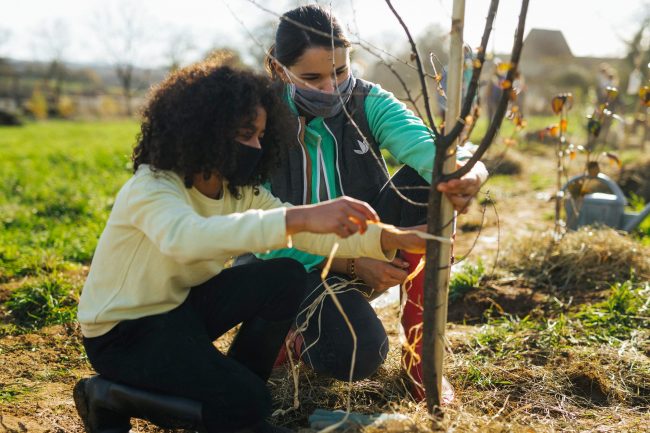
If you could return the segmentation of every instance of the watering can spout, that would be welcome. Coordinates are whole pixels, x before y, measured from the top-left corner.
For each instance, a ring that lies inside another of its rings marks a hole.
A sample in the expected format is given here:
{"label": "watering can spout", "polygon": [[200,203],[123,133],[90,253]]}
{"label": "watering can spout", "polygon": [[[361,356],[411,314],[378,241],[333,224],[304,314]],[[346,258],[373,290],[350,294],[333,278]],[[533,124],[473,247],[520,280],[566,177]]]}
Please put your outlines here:
{"label": "watering can spout", "polygon": [[630,232],[636,228],[642,223],[644,219],[650,215],[650,204],[648,204],[640,212],[636,213],[625,213],[623,223],[623,230]]}

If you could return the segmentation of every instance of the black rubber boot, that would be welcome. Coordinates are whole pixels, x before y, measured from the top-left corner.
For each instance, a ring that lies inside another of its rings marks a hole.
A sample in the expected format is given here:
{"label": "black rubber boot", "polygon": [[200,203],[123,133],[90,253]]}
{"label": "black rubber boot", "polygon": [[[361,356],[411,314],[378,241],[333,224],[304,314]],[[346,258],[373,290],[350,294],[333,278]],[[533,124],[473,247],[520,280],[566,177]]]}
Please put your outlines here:
{"label": "black rubber boot", "polygon": [[262,380],[267,381],[270,376],[274,363],[291,325],[294,318],[281,321],[270,321],[257,317],[243,323],[238,333],[234,339],[228,352],[228,356],[240,362],[259,376]]}
{"label": "black rubber boot", "polygon": [[79,415],[83,421],[87,433],[128,433],[130,428],[130,417],[145,419],[163,428],[183,428],[193,430],[203,431],[202,422],[201,403],[184,398],[171,396],[145,391],[109,381],[99,376],[80,380],[75,386],[73,396]]}
{"label": "black rubber boot", "polygon": [[73,397],[77,411],[83,423],[87,433],[128,433],[131,427],[129,415],[124,415],[112,408],[110,402],[104,401],[99,395],[97,383],[100,379],[96,376],[92,378],[81,379],[74,387],[73,392]]}

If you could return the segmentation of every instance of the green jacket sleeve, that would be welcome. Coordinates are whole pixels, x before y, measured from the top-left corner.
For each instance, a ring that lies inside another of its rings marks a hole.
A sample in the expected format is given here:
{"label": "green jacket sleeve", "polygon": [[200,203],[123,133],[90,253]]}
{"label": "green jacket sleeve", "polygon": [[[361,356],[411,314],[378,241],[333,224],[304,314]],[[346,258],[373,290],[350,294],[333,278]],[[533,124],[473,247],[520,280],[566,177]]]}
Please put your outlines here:
{"label": "green jacket sleeve", "polygon": [[[433,162],[435,155],[435,143],[431,132],[422,120],[418,117],[391,93],[383,89],[378,84],[374,85],[365,101],[365,110],[369,126],[376,141],[380,144],[380,148],[388,151],[400,162],[412,167],[427,181],[431,182]],[[468,159],[471,154],[463,148],[459,147],[457,155],[458,160]]]}
{"label": "green jacket sleeve", "polygon": [[284,248],[286,249],[275,250],[267,253],[257,254],[255,255],[259,258],[265,260],[277,258],[291,258],[303,264],[307,272],[310,272],[316,268],[325,258],[321,256],[311,254],[292,248]]}

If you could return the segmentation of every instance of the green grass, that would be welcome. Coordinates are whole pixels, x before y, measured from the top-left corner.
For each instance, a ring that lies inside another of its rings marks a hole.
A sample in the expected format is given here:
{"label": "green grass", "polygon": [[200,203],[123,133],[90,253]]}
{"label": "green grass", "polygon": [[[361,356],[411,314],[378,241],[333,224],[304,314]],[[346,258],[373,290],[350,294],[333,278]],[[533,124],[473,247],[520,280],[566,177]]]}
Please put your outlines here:
{"label": "green grass", "polygon": [[137,129],[136,123],[131,121],[83,123],[51,122],[31,124],[18,128],[0,127],[0,152],[3,156],[0,162],[0,282],[7,281],[15,277],[30,276],[66,269],[76,264],[87,264],[91,260],[98,236],[104,225],[116,192],[129,175],[129,155]]}
{"label": "green grass", "polygon": [[475,288],[478,288],[481,277],[484,275],[485,271],[482,261],[480,259],[476,265],[469,264],[465,264],[460,271],[452,275],[449,285],[449,292],[448,299],[450,303],[452,303],[460,299],[466,293]]}
{"label": "green grass", "polygon": [[17,400],[22,396],[34,390],[34,387],[29,387],[22,385],[4,385],[0,390],[0,403],[10,403]]}
{"label": "green grass", "polygon": [[0,258],[0,283],[12,282],[17,284],[3,304],[12,322],[2,324],[0,333],[14,333],[46,325],[73,321],[76,310],[76,295],[80,289],[81,279],[75,276],[79,274],[81,267],[90,263],[96,244],[110,211],[116,192],[130,175],[130,154],[138,128],[134,121],[93,122],[60,122],[27,123],[24,127],[0,127]]}
{"label": "green grass", "polygon": [[20,327],[27,328],[37,328],[48,325],[66,323],[74,321],[76,317],[77,300],[75,287],[64,279],[47,277],[37,282],[23,285],[13,291],[5,304],[15,324]]}
{"label": "green grass", "polygon": [[[642,354],[647,350],[650,327],[650,283],[630,280],[612,285],[608,298],[598,303],[581,305],[572,311],[558,305],[558,311],[549,311],[542,315],[520,317],[509,315],[494,317],[487,313],[488,321],[463,349],[466,355],[459,370],[461,381],[478,389],[516,396],[522,387],[536,389],[540,403],[545,396],[553,398],[560,394],[576,394],[580,399],[593,398],[593,392],[600,392],[602,398],[614,401],[626,401],[647,407],[648,395],[647,381],[650,376],[650,365]],[[582,404],[592,404],[584,399]]]}
{"label": "green grass", "polygon": [[[635,230],[635,234],[637,235],[641,242],[647,245],[650,245],[650,216],[647,216]],[[640,198],[637,194],[632,194],[632,197],[630,201],[630,206],[633,211],[640,212],[647,205],[641,196]]]}
{"label": "green grass", "polygon": [[583,307],[574,317],[580,321],[582,332],[587,340],[612,344],[616,345],[618,341],[628,340],[637,329],[644,328],[650,329],[650,305],[648,301],[650,293],[650,283],[640,284],[631,281],[627,281],[622,283],[618,283],[611,287],[611,293],[608,299],[600,303]]}
{"label": "green grass", "polygon": [[531,186],[534,191],[538,191],[548,189],[555,185],[555,180],[547,176],[541,174],[535,173],[530,174],[530,182]]}
{"label": "green grass", "polygon": [[590,346],[605,344],[611,347],[620,347],[624,344],[634,344],[634,335],[642,329],[650,329],[650,283],[630,280],[612,285],[609,296],[605,301],[594,304],[584,304],[575,312],[561,312],[548,317],[535,318],[528,316],[522,318],[508,315],[490,319],[475,338],[474,347],[479,358],[500,358],[521,356],[528,352],[536,352],[541,350],[548,353],[572,346]]}

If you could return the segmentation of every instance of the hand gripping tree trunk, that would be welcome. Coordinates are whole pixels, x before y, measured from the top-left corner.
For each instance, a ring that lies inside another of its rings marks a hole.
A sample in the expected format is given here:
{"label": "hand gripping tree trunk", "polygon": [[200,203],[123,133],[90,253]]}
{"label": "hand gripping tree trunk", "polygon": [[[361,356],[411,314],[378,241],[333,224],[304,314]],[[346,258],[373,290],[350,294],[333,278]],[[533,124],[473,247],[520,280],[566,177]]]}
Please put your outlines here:
{"label": "hand gripping tree trunk", "polygon": [[[523,0],[508,72],[503,87],[503,92],[494,116],[490,121],[487,131],[474,155],[460,169],[455,169],[456,143],[465,125],[464,119],[469,115],[478,87],[478,82],[484,61],[487,45],[498,5],[498,0],[491,0],[485,27],[471,79],[459,114],[458,104],[448,100],[449,111],[446,120],[445,135],[441,134],[436,127],[429,105],[424,71],[416,45],[406,25],[392,5],[390,0],[385,1],[404,29],[411,45],[412,55],[416,62],[425,103],[426,114],[436,145],[436,152],[427,210],[428,233],[438,236],[450,238],[454,219],[453,211],[450,204],[436,188],[439,183],[459,178],[468,173],[489,148],[504,118],[511,95],[513,83],[523,44],[523,33],[529,0]],[[441,242],[429,241],[427,245],[425,272],[422,356],[422,370],[427,406],[431,414],[440,415],[445,326],[447,317],[447,302],[449,274],[451,257],[449,247]],[[449,67],[449,79],[451,94],[460,95],[460,80],[461,68],[459,64],[463,57],[462,31],[464,10],[464,0],[455,0],[452,21],[452,38],[450,58],[456,58],[456,64]],[[452,79],[452,74],[459,76]]]}

